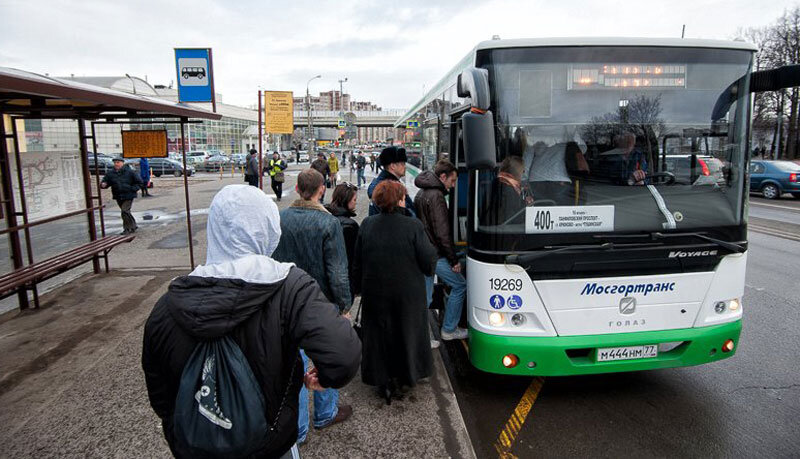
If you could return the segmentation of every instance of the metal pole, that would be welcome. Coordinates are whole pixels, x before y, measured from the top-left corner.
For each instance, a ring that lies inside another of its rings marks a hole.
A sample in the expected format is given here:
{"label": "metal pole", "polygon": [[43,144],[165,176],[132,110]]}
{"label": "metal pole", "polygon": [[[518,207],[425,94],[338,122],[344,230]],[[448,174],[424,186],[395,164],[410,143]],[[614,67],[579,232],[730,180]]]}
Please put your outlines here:
{"label": "metal pole", "polygon": [[308,80],[307,85],[307,115],[308,127],[309,131],[307,140],[309,140],[311,144],[309,146],[309,164],[311,161],[311,157],[315,150],[315,141],[313,141],[314,136],[313,129],[313,121],[311,111],[311,102],[309,88],[310,82],[316,79],[321,78],[321,75],[317,75]]}
{"label": "metal pole", "polygon": [[[95,178],[99,211],[99,214],[101,226],[101,236],[105,238],[104,214],[101,189],[100,186],[99,167],[97,153],[97,148],[95,122],[91,122],[91,130],[93,149],[95,168]],[[107,272],[108,270],[108,262],[106,257],[105,262]]]}
{"label": "metal pole", "polygon": [[309,163],[311,160],[311,155],[313,151],[313,147],[311,143],[311,139],[313,135],[313,128],[311,118],[311,105],[309,88],[307,84],[306,106],[307,118],[307,146],[309,158]]}
{"label": "metal pole", "polygon": [[[8,227],[13,228],[17,226],[17,222],[13,191],[12,180],[9,163],[8,139],[10,136],[6,134],[5,119],[2,113],[0,113],[0,173],[2,176],[2,201],[4,205],[4,211],[6,215]],[[13,264],[15,270],[22,268],[24,263],[23,262],[18,231],[19,230],[9,231],[9,238],[10,252]],[[19,307],[22,311],[29,308],[29,301],[27,293],[24,289],[20,289],[17,294],[18,296]],[[25,185],[21,182],[20,187]],[[18,169],[21,166],[17,164]]]}
{"label": "metal pole", "polygon": [[209,63],[210,85],[212,100],[212,111],[216,113],[216,98],[214,81],[213,62],[212,49],[208,48]]}
{"label": "metal pole", "polygon": [[258,172],[259,176],[258,181],[259,185],[259,189],[263,190],[263,184],[262,163],[262,147],[263,133],[262,112],[263,108],[262,103],[262,92],[260,89],[258,92],[258,152],[259,156],[258,161]]}
{"label": "metal pole", "polygon": [[[81,157],[81,173],[83,176],[83,181],[85,200],[87,208],[93,208],[93,203],[90,176],[88,164],[88,150],[85,120],[82,118],[78,118],[78,128],[80,137],[79,141]],[[95,215],[93,210],[87,214],[88,222],[89,238],[91,242],[97,240],[97,233],[95,223]],[[100,267],[98,255],[94,255],[92,260],[93,269],[95,274],[100,274]]]}
{"label": "metal pole", "polygon": [[[15,161],[17,165],[17,177],[19,185],[20,201],[23,220],[24,225],[28,225],[29,222],[27,206],[27,202],[25,194],[24,180],[22,172],[18,130],[16,119],[11,118],[12,124],[12,131],[15,154]],[[34,261],[30,228],[26,226],[24,230],[28,263],[33,265]],[[39,301],[37,285],[34,282],[32,289],[35,308],[39,308]]]}
{"label": "metal pole", "polygon": [[193,251],[193,239],[191,221],[188,184],[186,157],[186,150],[184,128],[184,124],[187,118],[181,118],[180,128],[181,134],[181,146],[183,165],[183,172],[185,197],[186,213],[187,222],[188,242],[189,248],[191,269],[194,270],[195,265]]}

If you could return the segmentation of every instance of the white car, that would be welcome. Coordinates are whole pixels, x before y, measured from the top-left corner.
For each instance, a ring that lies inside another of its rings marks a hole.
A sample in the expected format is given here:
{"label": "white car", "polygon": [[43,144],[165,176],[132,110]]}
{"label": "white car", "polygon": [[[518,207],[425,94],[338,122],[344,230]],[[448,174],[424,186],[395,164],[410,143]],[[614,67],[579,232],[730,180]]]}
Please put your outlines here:
{"label": "white car", "polygon": [[196,164],[198,165],[204,163],[211,155],[210,151],[202,150],[196,150],[192,151],[186,152],[187,164]]}

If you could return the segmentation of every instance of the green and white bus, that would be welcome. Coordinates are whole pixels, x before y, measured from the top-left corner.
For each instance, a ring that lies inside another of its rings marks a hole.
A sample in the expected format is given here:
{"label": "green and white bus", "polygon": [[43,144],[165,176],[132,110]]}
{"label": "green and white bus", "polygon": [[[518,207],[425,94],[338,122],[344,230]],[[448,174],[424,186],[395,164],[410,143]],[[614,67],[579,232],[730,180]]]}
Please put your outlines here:
{"label": "green and white bus", "polygon": [[419,120],[423,169],[431,169],[437,160],[446,156],[459,167],[459,182],[449,197],[454,244],[466,248],[467,307],[470,361],[476,368],[489,372],[522,375],[570,375],[653,369],[702,364],[728,358],[735,353],[742,326],[744,282],[747,256],[748,144],[751,93],[796,85],[797,67],[750,73],[756,47],[743,42],[681,39],[559,38],[484,41],[464,58],[395,125],[402,128],[409,119]]}

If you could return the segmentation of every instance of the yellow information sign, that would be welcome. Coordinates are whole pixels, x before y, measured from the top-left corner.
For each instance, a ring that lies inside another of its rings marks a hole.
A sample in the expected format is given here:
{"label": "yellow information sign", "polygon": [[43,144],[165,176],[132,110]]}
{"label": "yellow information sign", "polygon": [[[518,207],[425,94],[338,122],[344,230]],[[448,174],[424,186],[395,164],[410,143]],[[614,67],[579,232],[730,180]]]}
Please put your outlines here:
{"label": "yellow information sign", "polygon": [[293,93],[290,91],[264,91],[265,128],[265,132],[272,134],[292,134],[294,131],[293,114]]}
{"label": "yellow information sign", "polygon": [[166,130],[139,130],[135,131],[129,130],[122,130],[122,149],[124,158],[139,158],[168,157],[167,144],[167,134]]}

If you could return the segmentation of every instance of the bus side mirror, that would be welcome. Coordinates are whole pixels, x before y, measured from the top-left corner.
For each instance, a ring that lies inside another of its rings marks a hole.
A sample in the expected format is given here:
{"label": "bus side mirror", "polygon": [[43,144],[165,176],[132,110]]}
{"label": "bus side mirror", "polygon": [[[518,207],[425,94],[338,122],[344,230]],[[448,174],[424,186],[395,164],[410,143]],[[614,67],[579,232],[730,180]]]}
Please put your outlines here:
{"label": "bus side mirror", "polygon": [[800,65],[787,65],[773,69],[754,72],[751,74],[750,85],[750,91],[751,93],[777,90],[787,88],[800,86]]}
{"label": "bus side mirror", "polygon": [[457,95],[460,97],[469,97],[471,101],[471,106],[479,109],[483,111],[488,110],[490,105],[490,97],[488,77],[488,70],[472,67],[466,69],[458,76],[457,83]]}
{"label": "bus side mirror", "polygon": [[496,152],[493,116],[491,110],[484,113],[468,112],[461,117],[462,126],[463,152],[465,161],[468,170],[487,169],[494,169],[496,166]]}
{"label": "bus side mirror", "polygon": [[[757,71],[752,73],[750,78],[749,93],[755,93],[769,91],[774,91],[787,88],[800,86],[800,65],[796,64],[794,65],[788,65],[768,70]],[[712,112],[712,121],[720,120],[725,117],[731,106],[737,98],[741,86],[742,80],[740,79],[730,85],[719,97]]]}

